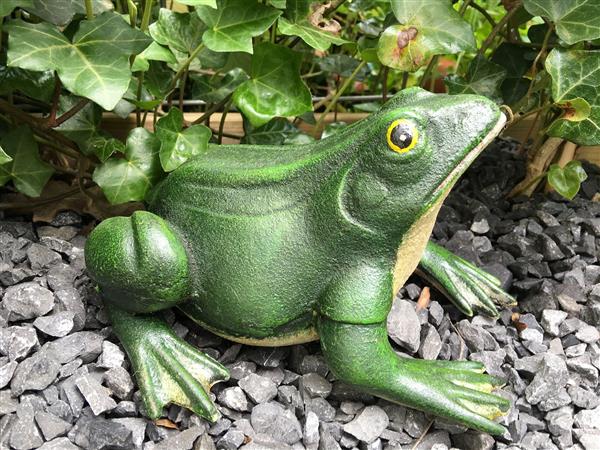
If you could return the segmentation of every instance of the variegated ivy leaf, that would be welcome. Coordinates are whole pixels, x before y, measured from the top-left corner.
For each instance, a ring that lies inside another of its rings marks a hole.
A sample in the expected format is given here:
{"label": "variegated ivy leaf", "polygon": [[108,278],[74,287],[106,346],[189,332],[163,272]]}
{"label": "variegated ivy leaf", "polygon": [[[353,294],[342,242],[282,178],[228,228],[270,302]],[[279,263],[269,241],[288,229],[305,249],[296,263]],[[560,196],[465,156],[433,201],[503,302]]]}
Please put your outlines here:
{"label": "variegated ivy leaf", "polygon": [[107,110],[112,110],[127,90],[131,74],[128,57],[142,52],[151,42],[151,38],[140,31],[132,28],[116,13],[106,12],[90,20],[82,20],[71,42],[56,26],[44,22],[35,24],[17,20],[9,23],[6,28],[9,34],[8,65],[25,69],[42,71],[47,70],[56,70],[61,81],[66,88],[73,93],[91,99]]}
{"label": "variegated ivy leaf", "polygon": [[502,83],[506,76],[506,69],[488,60],[482,56],[477,56],[470,64],[466,76],[464,77],[453,74],[446,77],[445,82],[448,87],[450,94],[475,94],[485,96],[499,103],[502,103],[502,95],[500,89]]}
{"label": "variegated ivy leaf", "polygon": [[451,0],[391,0],[392,11],[400,24],[388,27],[381,35],[378,47],[378,57],[384,65],[404,71],[414,71],[428,63],[432,56],[440,54],[450,54],[475,50],[475,40],[470,26],[452,7]]}
{"label": "variegated ivy leaf", "polygon": [[554,102],[560,105],[564,105],[569,101],[575,106],[574,100],[581,98],[589,104],[589,113],[585,119],[577,121],[569,120],[564,115],[552,123],[547,131],[549,135],[564,138],[581,145],[600,145],[600,51],[572,50],[555,48],[551,51],[546,59],[545,66],[552,80],[552,95]]}
{"label": "variegated ivy leaf", "polygon": [[600,0],[524,0],[523,4],[526,10],[532,15],[545,17],[554,23],[556,27],[556,32],[561,39],[570,45],[586,40],[592,40],[600,38]]}

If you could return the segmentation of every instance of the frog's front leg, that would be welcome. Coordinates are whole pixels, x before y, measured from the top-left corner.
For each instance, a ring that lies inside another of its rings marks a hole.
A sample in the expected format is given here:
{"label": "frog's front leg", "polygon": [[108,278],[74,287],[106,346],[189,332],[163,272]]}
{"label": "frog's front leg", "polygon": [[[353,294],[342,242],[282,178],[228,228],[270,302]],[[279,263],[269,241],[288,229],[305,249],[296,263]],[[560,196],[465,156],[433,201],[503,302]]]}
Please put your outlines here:
{"label": "frog's front leg", "polygon": [[86,264],[92,278],[98,283],[115,331],[130,358],[149,417],[159,418],[163,407],[170,403],[175,403],[190,409],[199,415],[213,421],[220,416],[208,393],[213,383],[228,379],[228,372],[222,365],[176,336],[163,320],[151,313],[174,306],[189,296],[190,285],[188,261],[184,247],[166,222],[150,212],[136,212],[130,217],[117,217],[103,221],[91,234],[86,245]]}
{"label": "frog's front leg", "polygon": [[499,280],[495,277],[433,242],[429,241],[419,263],[418,273],[429,281],[449,298],[458,309],[468,316],[473,316],[473,310],[479,310],[491,316],[497,316],[498,314],[495,304],[504,307],[516,306],[516,300],[502,289]]}
{"label": "frog's front leg", "polygon": [[483,373],[482,363],[467,361],[427,361],[398,357],[389,343],[386,326],[386,317],[392,301],[392,277],[389,272],[368,267],[362,267],[346,273],[334,280],[319,306],[319,320],[318,327],[323,353],[332,371],[336,377],[363,390],[386,399],[458,422],[473,428],[493,434],[501,434],[505,431],[503,427],[491,420],[503,414],[509,407],[508,401],[489,392],[502,381]]}

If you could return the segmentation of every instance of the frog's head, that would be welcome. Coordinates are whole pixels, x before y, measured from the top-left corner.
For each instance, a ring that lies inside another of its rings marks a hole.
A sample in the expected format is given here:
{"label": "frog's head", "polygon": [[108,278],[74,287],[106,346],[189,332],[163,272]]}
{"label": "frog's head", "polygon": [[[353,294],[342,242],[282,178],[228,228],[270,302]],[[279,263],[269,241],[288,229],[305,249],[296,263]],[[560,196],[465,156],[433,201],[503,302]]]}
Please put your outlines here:
{"label": "frog's head", "polygon": [[506,120],[496,104],[481,96],[432,94],[419,88],[404,90],[383,106],[379,112],[364,120],[364,124],[353,127],[358,137],[356,158],[352,167],[346,175],[342,203],[354,223],[374,232],[402,236],[416,223],[425,216],[434,218],[425,222],[431,227],[442,202],[459,177],[488,144],[502,129]]}

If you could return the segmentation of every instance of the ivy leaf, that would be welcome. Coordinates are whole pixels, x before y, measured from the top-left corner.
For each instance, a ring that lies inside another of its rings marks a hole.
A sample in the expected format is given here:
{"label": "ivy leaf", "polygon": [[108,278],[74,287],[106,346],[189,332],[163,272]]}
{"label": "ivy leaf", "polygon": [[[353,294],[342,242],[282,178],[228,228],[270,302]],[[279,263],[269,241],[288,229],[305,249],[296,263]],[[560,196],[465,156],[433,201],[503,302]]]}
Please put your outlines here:
{"label": "ivy leaf", "polygon": [[258,3],[256,0],[217,0],[218,10],[205,6],[199,6],[196,10],[200,18],[209,28],[203,35],[203,42],[210,50],[218,52],[228,52],[241,51],[253,54],[252,38],[265,32],[281,14],[281,11]]}
{"label": "ivy leaf", "polygon": [[174,107],[163,117],[158,120],[156,124],[156,135],[160,140],[160,161],[163,168],[167,173],[174,170],[190,158],[203,152],[207,147],[212,134],[211,130],[207,127],[199,124],[193,125],[182,131],[183,123],[183,115],[180,109]]}
{"label": "ivy leaf", "polygon": [[146,129],[139,127],[132,130],[129,134],[124,152],[124,157],[112,157],[94,170],[93,179],[101,188],[111,204],[123,203],[129,201],[139,201],[143,200],[147,192],[160,178],[162,174],[159,157],[160,141]]}
{"label": "ivy leaf", "polygon": [[583,120],[575,122],[567,120],[563,117],[558,118],[549,126],[548,133],[551,136],[561,137],[581,145],[600,145],[600,51],[570,50],[554,48],[549,54],[545,62],[545,67],[551,78],[552,84],[551,88],[553,100],[559,105],[580,98],[584,99],[590,106],[589,116]]}
{"label": "ivy leaf", "polygon": [[254,127],[248,122],[244,120],[244,128],[245,134],[241,141],[242,144],[275,145],[279,145],[284,144],[287,140],[300,133],[298,129],[291,123],[287,119],[278,117],[271,120],[267,123],[259,127]]}
{"label": "ivy leaf", "polygon": [[233,100],[235,104],[245,115],[254,126],[259,126],[266,123],[275,116],[294,116],[312,110],[312,98],[309,90],[300,77],[300,66],[302,59],[302,55],[287,48],[266,42],[258,45],[252,60],[251,79],[243,83],[234,91]]}
{"label": "ivy leaf", "polygon": [[12,157],[7,154],[0,145],[0,165],[2,165],[12,161]]}
{"label": "ivy leaf", "polygon": [[445,82],[448,88],[450,94],[475,94],[485,96],[497,102],[502,102],[502,97],[500,87],[506,76],[506,70],[502,67],[488,60],[482,56],[477,56],[470,64],[466,75],[464,78],[460,76],[453,74],[445,78]]}
{"label": "ivy leaf", "polygon": [[598,19],[598,15],[600,8],[600,3],[596,0],[524,0],[523,4],[525,8],[531,15],[544,17],[555,23],[558,36],[569,45],[586,40],[592,40],[600,38],[600,22]]}
{"label": "ivy leaf", "polygon": [[8,23],[6,27],[9,34],[8,65],[31,70],[56,70],[63,85],[74,94],[86,97],[94,101],[107,110],[112,110],[126,91],[129,84],[131,73],[128,59],[130,55],[141,53],[151,42],[151,38],[138,30],[132,28],[116,13],[106,12],[90,20],[82,20],[72,42],[57,28],[47,23],[30,24],[19,20]]}
{"label": "ivy leaf", "polygon": [[0,140],[0,146],[12,160],[0,165],[0,186],[11,180],[18,191],[31,197],[38,197],[41,193],[42,189],[53,173],[53,169],[40,159],[37,144],[30,129],[26,126],[19,126],[3,136]]}
{"label": "ivy leaf", "polygon": [[217,9],[217,4],[216,0],[177,0],[178,3],[190,6],[195,6],[193,7],[202,6],[206,6]]}
{"label": "ivy leaf", "polygon": [[0,66],[0,94],[7,94],[17,90],[28,96],[48,103],[52,98],[55,82],[54,73],[51,71],[33,71],[12,67]]}
{"label": "ivy leaf", "polygon": [[153,39],[160,44],[167,46],[171,49],[184,53],[189,54],[199,45],[202,39],[202,34],[206,28],[196,13],[178,13],[162,7],[159,11],[159,16],[157,21],[150,25],[149,30]]}
{"label": "ivy leaf", "polygon": [[496,64],[505,68],[507,78],[520,78],[526,74],[530,67],[535,57],[535,53],[524,47],[514,44],[503,42],[494,52],[491,61]]}
{"label": "ivy leaf", "polygon": [[589,104],[585,99],[579,97],[574,99],[561,102],[554,104],[563,110],[563,114],[559,119],[567,120],[573,122],[579,122],[587,119],[591,112],[591,108]]}
{"label": "ivy leaf", "polygon": [[287,1],[285,0],[268,0],[271,5],[276,8],[281,9],[285,9],[287,4]]}
{"label": "ivy leaf", "polygon": [[567,163],[563,169],[557,164],[553,164],[548,168],[547,179],[549,183],[559,194],[568,199],[571,200],[575,197],[580,188],[581,183],[587,179],[587,175],[580,161],[572,160]]}
{"label": "ivy leaf", "polygon": [[226,73],[224,77],[220,78],[210,75],[192,75],[192,97],[207,102],[217,103],[224,100],[230,94],[241,84],[249,78],[245,72],[241,68],[236,68]]}
{"label": "ivy leaf", "polygon": [[[319,59],[318,62],[320,69],[326,72],[336,74],[342,77],[349,77],[359,65],[361,61],[344,54],[333,54]],[[361,80],[368,71],[366,68],[361,71],[362,73],[356,77]]]}
{"label": "ivy leaf", "polygon": [[432,56],[440,54],[450,54],[475,50],[475,40],[470,25],[453,9],[450,0],[391,0],[392,11],[401,25],[393,25],[385,29],[380,38],[378,48],[378,57],[384,65],[397,69],[411,72],[428,63]]}
{"label": "ivy leaf", "polygon": [[85,152],[88,154],[95,154],[101,162],[104,162],[115,152],[125,153],[126,147],[121,141],[110,136],[102,134],[95,134],[86,141]]}
{"label": "ivy leaf", "polygon": [[287,35],[299,36],[304,42],[313,48],[322,51],[327,50],[332,44],[339,45],[349,42],[337,36],[341,30],[339,23],[334,20],[323,19],[322,8],[327,6],[315,3],[310,0],[287,0],[284,16],[279,19],[278,24],[278,28],[281,33]]}
{"label": "ivy leaf", "polygon": [[[26,0],[20,2],[22,8],[44,20],[53,24],[61,26],[67,25],[76,14],[85,15],[86,11],[84,2],[80,0]],[[92,0],[93,13],[96,15],[113,9],[112,1],[108,0]]]}
{"label": "ivy leaf", "polygon": [[33,3],[33,0],[2,0],[0,3],[0,18],[4,17],[12,13],[13,10],[18,7],[26,8],[28,7],[32,7]]}
{"label": "ivy leaf", "polygon": [[[86,144],[86,141],[96,134],[101,118],[102,111],[93,103],[89,103],[78,112],[60,125],[56,129],[79,145],[80,147]],[[59,104],[57,114],[58,118],[62,114],[70,109],[78,103],[81,99],[73,96],[66,96],[62,95],[59,100]]]}
{"label": "ivy leaf", "polygon": [[145,49],[145,50],[136,56],[131,68],[132,72],[142,71],[146,72],[149,68],[149,61],[162,61],[173,64],[177,63],[177,59],[170,49],[166,48],[154,41]]}

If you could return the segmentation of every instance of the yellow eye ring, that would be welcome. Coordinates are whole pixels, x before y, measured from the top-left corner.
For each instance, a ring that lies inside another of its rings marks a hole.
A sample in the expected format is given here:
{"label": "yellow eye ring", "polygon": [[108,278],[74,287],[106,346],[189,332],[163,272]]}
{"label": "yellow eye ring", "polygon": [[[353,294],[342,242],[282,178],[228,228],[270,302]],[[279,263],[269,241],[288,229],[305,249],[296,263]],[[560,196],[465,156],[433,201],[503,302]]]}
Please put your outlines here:
{"label": "yellow eye ring", "polygon": [[417,129],[411,120],[404,119],[398,119],[391,123],[387,130],[386,137],[389,148],[398,153],[406,153],[416,146],[418,142],[419,134]]}

